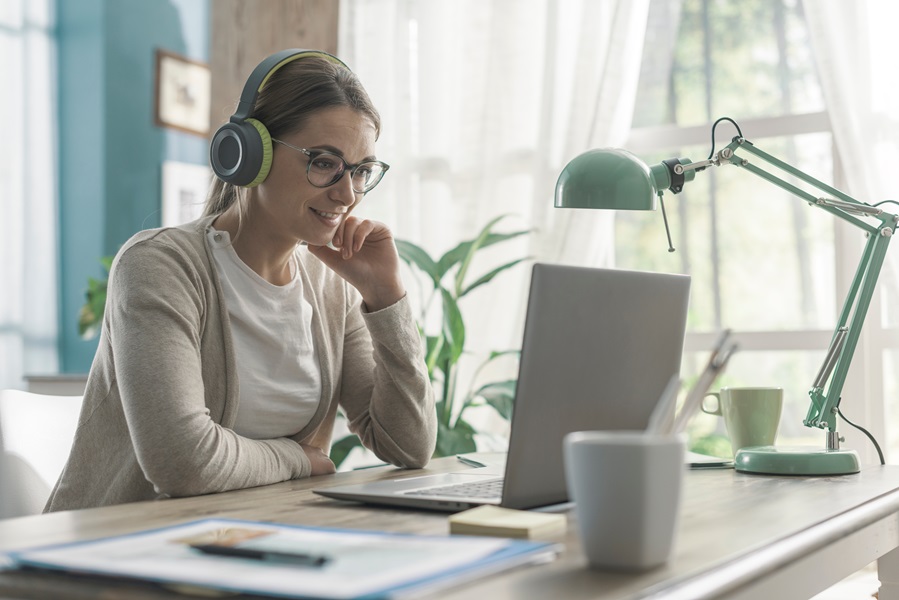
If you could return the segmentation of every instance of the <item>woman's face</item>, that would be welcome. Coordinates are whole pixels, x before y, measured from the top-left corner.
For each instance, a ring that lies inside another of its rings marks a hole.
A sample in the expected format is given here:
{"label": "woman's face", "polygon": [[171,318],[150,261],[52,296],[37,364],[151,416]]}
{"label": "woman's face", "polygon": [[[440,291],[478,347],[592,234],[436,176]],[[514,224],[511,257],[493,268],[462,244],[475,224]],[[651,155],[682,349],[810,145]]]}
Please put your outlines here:
{"label": "woman's face", "polygon": [[[282,144],[273,143],[272,167],[266,180],[256,188],[250,203],[250,218],[264,219],[273,239],[304,241],[313,245],[326,245],[334,236],[339,225],[363,198],[362,194],[354,192],[349,174],[345,172],[342,178],[331,186],[320,188],[313,186],[307,178],[306,171],[309,159],[306,154]],[[302,129],[277,138],[291,145],[309,150],[325,150],[341,157],[350,165],[374,158],[376,133],[374,125],[368,117],[348,107],[335,107],[319,110],[313,114]]]}

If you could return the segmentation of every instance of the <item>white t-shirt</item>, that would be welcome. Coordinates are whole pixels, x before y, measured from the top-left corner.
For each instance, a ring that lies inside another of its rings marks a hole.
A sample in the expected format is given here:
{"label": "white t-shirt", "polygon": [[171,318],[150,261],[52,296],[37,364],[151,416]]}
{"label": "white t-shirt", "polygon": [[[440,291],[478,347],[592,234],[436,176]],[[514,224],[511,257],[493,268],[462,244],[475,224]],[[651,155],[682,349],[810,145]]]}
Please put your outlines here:
{"label": "white t-shirt", "polygon": [[319,405],[321,397],[321,378],[319,362],[311,331],[312,307],[304,297],[302,281],[294,258],[291,262],[291,281],[283,286],[273,285],[257,274],[240,259],[232,247],[229,234],[210,227],[208,235],[223,290],[232,330],[240,389],[238,414],[233,429],[242,436],[255,439],[269,439],[296,434],[311,421]]}

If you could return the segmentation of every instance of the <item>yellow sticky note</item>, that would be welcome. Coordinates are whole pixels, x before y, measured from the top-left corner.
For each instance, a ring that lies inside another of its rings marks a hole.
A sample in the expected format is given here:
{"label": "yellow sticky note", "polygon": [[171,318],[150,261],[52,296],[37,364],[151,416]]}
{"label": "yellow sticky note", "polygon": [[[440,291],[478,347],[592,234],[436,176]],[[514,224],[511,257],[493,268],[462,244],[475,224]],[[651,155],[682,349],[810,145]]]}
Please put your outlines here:
{"label": "yellow sticky note", "polygon": [[455,514],[449,517],[449,529],[452,534],[493,536],[499,537],[526,538],[545,537],[563,533],[567,530],[567,517],[563,514],[543,513],[503,508],[490,505],[485,505]]}

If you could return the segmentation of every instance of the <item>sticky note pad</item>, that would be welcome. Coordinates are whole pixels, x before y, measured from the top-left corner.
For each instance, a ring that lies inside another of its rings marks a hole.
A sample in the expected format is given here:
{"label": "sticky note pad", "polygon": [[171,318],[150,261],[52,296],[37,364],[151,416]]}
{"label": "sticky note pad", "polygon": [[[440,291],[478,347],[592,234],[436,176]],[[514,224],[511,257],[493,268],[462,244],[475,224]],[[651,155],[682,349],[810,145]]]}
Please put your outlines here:
{"label": "sticky note pad", "polygon": [[455,514],[449,517],[449,526],[451,534],[494,536],[498,537],[521,538],[546,537],[566,532],[568,518],[563,514],[541,513],[503,508],[489,505],[485,505]]}

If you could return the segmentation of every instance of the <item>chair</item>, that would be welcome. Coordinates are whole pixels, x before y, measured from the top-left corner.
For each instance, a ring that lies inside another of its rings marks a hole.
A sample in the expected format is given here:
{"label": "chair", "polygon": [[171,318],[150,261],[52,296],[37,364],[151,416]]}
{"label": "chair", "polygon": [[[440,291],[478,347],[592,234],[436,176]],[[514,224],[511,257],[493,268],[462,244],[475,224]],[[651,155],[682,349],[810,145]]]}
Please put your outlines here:
{"label": "chair", "polygon": [[79,416],[82,396],[54,396],[31,393],[18,390],[1,390],[0,395],[0,519],[40,513],[68,458]]}

